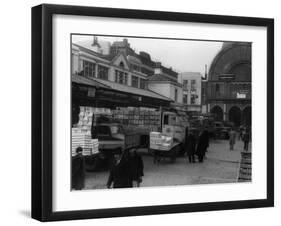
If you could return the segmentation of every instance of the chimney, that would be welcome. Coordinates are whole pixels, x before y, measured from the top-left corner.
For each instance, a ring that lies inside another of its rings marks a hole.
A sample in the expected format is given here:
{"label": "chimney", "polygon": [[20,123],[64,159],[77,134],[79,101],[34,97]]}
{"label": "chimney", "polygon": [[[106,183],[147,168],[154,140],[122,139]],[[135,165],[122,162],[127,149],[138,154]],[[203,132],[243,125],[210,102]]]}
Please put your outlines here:
{"label": "chimney", "polygon": [[205,71],[204,80],[207,80],[207,64],[205,64]]}
{"label": "chimney", "polygon": [[130,45],[127,38],[125,38],[124,37],[123,42],[125,46],[126,47],[130,47]]}
{"label": "chimney", "polygon": [[154,74],[162,74],[161,62],[155,62]]}

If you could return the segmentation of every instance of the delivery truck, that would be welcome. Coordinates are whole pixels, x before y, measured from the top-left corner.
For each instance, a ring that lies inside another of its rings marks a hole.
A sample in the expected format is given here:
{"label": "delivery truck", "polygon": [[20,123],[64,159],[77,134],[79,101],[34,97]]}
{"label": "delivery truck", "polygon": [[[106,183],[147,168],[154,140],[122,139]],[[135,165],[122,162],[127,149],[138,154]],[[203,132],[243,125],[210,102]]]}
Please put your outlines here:
{"label": "delivery truck", "polygon": [[125,108],[120,108],[113,110],[101,108],[85,107],[80,107],[79,120],[76,126],[80,128],[84,133],[91,134],[93,140],[98,140],[98,153],[94,153],[91,157],[87,157],[89,165],[95,166],[97,163],[95,159],[109,159],[115,153],[120,153],[127,149],[146,147],[148,151],[154,155],[157,155],[157,148],[151,147],[150,136],[150,132],[160,132],[163,136],[170,137],[172,142],[171,145],[165,153],[169,156],[171,150],[172,153],[173,160],[183,147],[186,129],[189,125],[187,115],[184,113],[180,113],[173,111],[142,108],[135,108],[131,107]]}

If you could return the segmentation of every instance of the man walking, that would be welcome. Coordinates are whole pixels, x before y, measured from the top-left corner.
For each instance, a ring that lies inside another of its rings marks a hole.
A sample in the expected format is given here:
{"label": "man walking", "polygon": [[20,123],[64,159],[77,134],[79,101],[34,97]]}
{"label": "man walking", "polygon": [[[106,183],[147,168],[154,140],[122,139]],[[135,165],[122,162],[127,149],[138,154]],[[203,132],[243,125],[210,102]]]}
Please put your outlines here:
{"label": "man walking", "polygon": [[79,146],[76,150],[76,157],[75,155],[72,159],[72,189],[79,190],[83,189],[84,188],[85,180],[85,162],[83,154],[82,156],[83,149],[80,147]]}
{"label": "man walking", "polygon": [[192,131],[190,131],[190,132],[186,139],[185,143],[185,147],[186,151],[189,161],[189,163],[195,163],[195,158],[196,144],[196,140],[194,135]]}
{"label": "man walking", "polygon": [[231,152],[234,148],[236,136],[236,134],[235,132],[232,127],[229,133],[229,138],[230,150]]}
{"label": "man walking", "polygon": [[245,133],[243,137],[244,145],[244,151],[248,151],[248,149],[250,138],[250,133],[248,128],[247,128]]}
{"label": "man walking", "polygon": [[209,135],[207,130],[205,128],[200,135],[199,137],[197,149],[197,153],[196,153],[198,156],[199,162],[202,163],[204,159],[206,151],[209,146]]}
{"label": "man walking", "polygon": [[131,169],[130,171],[129,153],[125,152],[127,153],[123,153],[121,156],[115,155],[114,157],[115,159],[110,171],[109,176],[107,183],[107,188],[110,188],[113,183],[113,188],[126,188],[133,187],[133,179]]}

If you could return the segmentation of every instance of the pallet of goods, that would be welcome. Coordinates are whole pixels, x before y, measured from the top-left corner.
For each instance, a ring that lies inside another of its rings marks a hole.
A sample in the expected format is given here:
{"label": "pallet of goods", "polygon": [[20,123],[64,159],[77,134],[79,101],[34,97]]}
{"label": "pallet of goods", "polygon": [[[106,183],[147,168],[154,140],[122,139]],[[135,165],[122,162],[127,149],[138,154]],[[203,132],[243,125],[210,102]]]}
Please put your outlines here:
{"label": "pallet of goods", "polygon": [[150,149],[166,151],[170,150],[172,146],[173,142],[173,141],[172,137],[167,136],[159,132],[150,132]]}
{"label": "pallet of goods", "polygon": [[[80,106],[79,121],[77,125],[76,126],[81,129],[84,133],[89,133],[91,130],[92,122],[96,123],[97,119],[101,116],[105,116],[109,118],[112,118],[112,113],[110,109],[104,108],[100,108],[90,107]],[[94,121],[93,118],[93,114],[94,116]]]}
{"label": "pallet of goods", "polygon": [[75,156],[76,154],[76,149],[80,146],[83,150],[82,154],[86,156],[87,155],[92,155],[98,153],[98,148],[99,144],[98,139],[91,139],[91,135],[88,133],[83,132],[81,129],[73,128],[72,131],[72,156]]}
{"label": "pallet of goods", "polygon": [[241,152],[241,157],[239,169],[238,178],[238,182],[248,182],[252,181],[252,155],[250,151],[245,151]]}

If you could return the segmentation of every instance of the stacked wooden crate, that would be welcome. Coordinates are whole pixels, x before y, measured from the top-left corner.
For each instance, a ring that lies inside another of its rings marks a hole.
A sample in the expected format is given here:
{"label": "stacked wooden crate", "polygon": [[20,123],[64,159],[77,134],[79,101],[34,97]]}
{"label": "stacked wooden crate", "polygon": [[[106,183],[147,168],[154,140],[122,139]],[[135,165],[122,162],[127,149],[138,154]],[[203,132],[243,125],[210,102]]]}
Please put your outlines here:
{"label": "stacked wooden crate", "polygon": [[119,121],[123,124],[132,127],[145,128],[149,130],[149,132],[152,131],[158,131],[161,124],[161,116],[159,111],[145,110],[144,110],[137,108],[121,108],[113,111],[113,118]]}
{"label": "stacked wooden crate", "polygon": [[82,154],[85,155],[90,155],[98,153],[98,145],[99,147],[98,139],[91,139],[91,134],[83,132],[82,130],[77,128],[73,128],[72,131],[72,156],[75,156],[76,154],[76,149],[80,146],[83,150]]}
{"label": "stacked wooden crate", "polygon": [[96,123],[96,121],[101,115],[110,118],[112,118],[112,113],[110,109],[104,108],[98,108],[81,106],[80,105],[79,121],[76,127],[81,129],[82,131],[86,133],[90,133],[91,131],[91,127],[93,119],[93,113],[94,115],[94,123]]}
{"label": "stacked wooden crate", "polygon": [[240,165],[239,169],[238,182],[248,182],[252,181],[252,153],[249,151],[243,151],[242,153],[241,151],[241,156]]}

